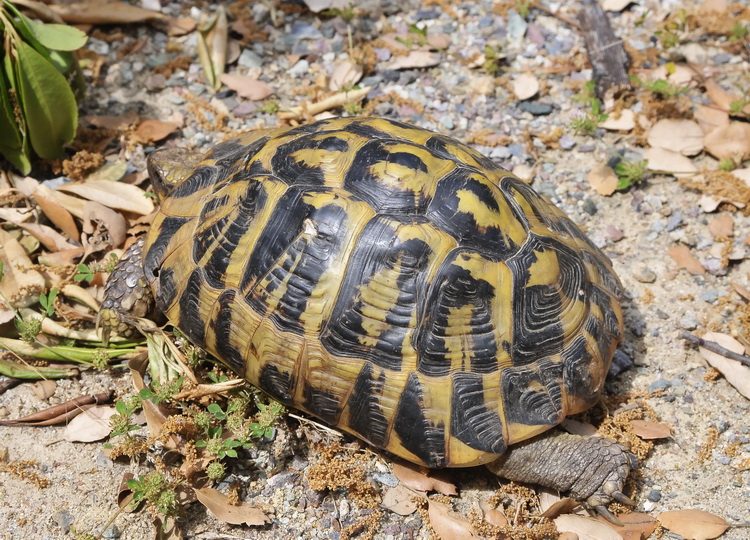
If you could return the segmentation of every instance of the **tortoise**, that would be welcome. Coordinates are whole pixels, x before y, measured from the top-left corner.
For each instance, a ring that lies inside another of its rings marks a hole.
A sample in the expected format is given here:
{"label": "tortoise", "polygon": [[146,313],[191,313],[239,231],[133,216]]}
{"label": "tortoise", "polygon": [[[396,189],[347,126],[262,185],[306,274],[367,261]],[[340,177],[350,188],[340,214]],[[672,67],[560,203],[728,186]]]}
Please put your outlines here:
{"label": "tortoise", "polygon": [[334,118],[296,127],[255,131],[221,143],[203,155],[181,148],[159,149],[148,157],[148,172],[162,203],[149,232],[124,253],[107,283],[100,317],[106,333],[128,333],[133,316],[145,316],[156,306],[186,337],[273,398],[409,461],[432,468],[484,465],[499,476],[567,491],[586,506],[612,518],[606,507],[612,500],[633,504],[621,491],[629,471],[637,465],[634,456],[614,441],[550,431],[568,415],[590,408],[599,398],[611,360],[622,336],[621,285],[609,260],[563,212],[519,179],[473,149],[449,137],[397,121],[377,118]]}

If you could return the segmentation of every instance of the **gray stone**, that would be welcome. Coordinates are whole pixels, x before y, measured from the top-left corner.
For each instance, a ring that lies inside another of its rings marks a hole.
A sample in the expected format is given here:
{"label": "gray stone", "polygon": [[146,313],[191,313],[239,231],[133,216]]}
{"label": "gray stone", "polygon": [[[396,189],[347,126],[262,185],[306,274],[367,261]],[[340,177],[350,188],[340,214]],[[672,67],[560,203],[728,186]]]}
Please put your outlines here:
{"label": "gray stone", "polygon": [[651,270],[647,268],[643,268],[638,271],[634,273],[634,277],[640,282],[645,283],[654,283],[657,278],[656,274]]}
{"label": "gray stone", "polygon": [[695,330],[700,324],[698,320],[694,317],[687,316],[680,319],[680,324],[683,329],[688,330]]}
{"label": "gray stone", "polygon": [[393,475],[389,473],[381,473],[377,472],[373,474],[373,479],[380,483],[389,487],[395,487],[399,482],[398,478]]}
{"label": "gray stone", "polygon": [[61,530],[66,534],[69,532],[71,526],[75,520],[74,516],[67,510],[63,509],[53,514],[52,518]]}
{"label": "gray stone", "polygon": [[608,374],[608,377],[615,377],[625,371],[629,370],[634,364],[633,359],[620,349],[616,349]]}
{"label": "gray stone", "polygon": [[727,63],[732,59],[732,55],[731,55],[727,53],[718,53],[712,57],[713,62],[717,64],[723,64]]}
{"label": "gray stone", "polygon": [[668,380],[660,378],[649,385],[648,390],[650,392],[652,392],[661,390],[665,390],[671,387],[672,383]]}
{"label": "gray stone", "polygon": [[714,289],[710,289],[700,293],[699,295],[702,300],[708,303],[713,303],[717,301],[719,297],[718,291]]}
{"label": "gray stone", "polygon": [[238,60],[238,65],[246,67],[250,69],[258,68],[262,66],[263,61],[261,57],[253,51],[249,49],[243,49]]}
{"label": "gray stone", "polygon": [[566,133],[561,137],[558,142],[560,146],[563,150],[570,150],[577,144],[574,138],[570,136],[570,135]]}
{"label": "gray stone", "polygon": [[540,116],[547,115],[551,114],[554,109],[553,105],[546,103],[532,102],[524,101],[519,104],[518,107],[521,111],[527,112],[535,116]]}
{"label": "gray stone", "polygon": [[650,491],[647,495],[647,499],[652,502],[656,502],[660,501],[662,496],[660,491],[655,489]]}

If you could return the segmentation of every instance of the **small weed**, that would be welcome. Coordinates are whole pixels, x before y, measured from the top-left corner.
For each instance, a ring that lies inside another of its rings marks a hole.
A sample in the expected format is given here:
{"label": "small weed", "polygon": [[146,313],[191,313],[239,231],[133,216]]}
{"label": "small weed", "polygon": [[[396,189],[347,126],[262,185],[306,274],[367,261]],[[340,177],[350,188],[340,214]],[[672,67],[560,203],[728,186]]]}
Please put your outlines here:
{"label": "small weed", "polygon": [[731,34],[729,38],[730,41],[735,41],[742,40],[748,37],[748,34],[750,34],[750,31],[746,25],[739,22],[735,22],[731,30]]}
{"label": "small weed", "polygon": [[678,86],[663,79],[653,80],[655,81],[647,80],[645,81],[634,75],[630,76],[631,81],[640,87],[641,87],[665,98],[672,99],[688,92],[690,88],[682,86]]}
{"label": "small weed", "polygon": [[616,190],[623,190],[643,180],[643,179],[647,171],[648,160],[644,160],[633,162],[626,160],[621,160],[615,167],[615,172],[619,178]]}
{"label": "small weed", "polygon": [[40,293],[39,302],[43,309],[42,315],[47,317],[51,317],[55,313],[54,306],[54,302],[59,292],[60,289],[54,288],[49,291],[49,294]]}
{"label": "small weed", "polygon": [[525,19],[528,15],[531,2],[530,0],[520,0],[516,2],[516,9],[521,18]]}
{"label": "small weed", "polygon": [[501,48],[494,48],[489,44],[485,46],[484,54],[485,58],[483,67],[486,72],[491,75],[495,75],[502,70],[501,64],[505,57],[501,53]]}
{"label": "small weed", "polygon": [[194,445],[199,448],[205,448],[208,453],[220,460],[226,457],[236,458],[238,456],[236,448],[241,447],[246,447],[247,444],[233,438],[222,438],[222,427],[216,427],[208,429],[208,438],[197,440]]}
{"label": "small weed", "polygon": [[77,265],[77,269],[76,273],[73,278],[75,282],[85,281],[90,283],[95,278],[95,272],[86,264],[81,263]]}
{"label": "small weed", "polygon": [[634,26],[638,27],[642,26],[645,22],[646,18],[647,18],[651,11],[651,9],[647,9],[645,12],[634,21]]}
{"label": "small weed", "polygon": [[745,115],[744,110],[745,106],[750,105],[750,97],[742,97],[742,98],[734,100],[730,103],[729,111],[732,116],[738,116]]}
{"label": "small weed", "polygon": [[161,473],[157,471],[152,471],[146,475],[135,479],[127,479],[127,487],[133,492],[133,507],[137,506],[141,501],[146,501],[153,506],[156,511],[162,515],[174,515],[178,509],[177,500],[177,496],[175,490],[176,485],[171,482]]}
{"label": "small weed", "polygon": [[274,100],[268,100],[260,107],[259,112],[266,114],[277,114],[280,109],[279,103]]}
{"label": "small weed", "polygon": [[362,103],[358,101],[349,102],[344,104],[343,108],[346,113],[350,116],[356,116],[362,114],[363,108]]}
{"label": "small weed", "polygon": [[605,113],[601,112],[601,105],[595,94],[595,85],[594,81],[588,81],[584,86],[581,92],[572,99],[583,104],[588,104],[590,107],[590,111],[578,110],[571,120],[571,126],[577,134],[589,134],[593,133],[601,122],[605,121],[609,116]]}
{"label": "small weed", "polygon": [[735,161],[730,158],[720,158],[718,165],[719,170],[727,172],[733,171],[736,167]]}
{"label": "small weed", "polygon": [[160,384],[156,381],[152,382],[155,389],[145,388],[140,391],[138,395],[141,399],[148,399],[157,404],[172,398],[172,396],[179,391],[184,381],[184,377],[179,377]]}
{"label": "small weed", "polygon": [[349,23],[353,20],[356,15],[356,12],[352,3],[349,3],[348,7],[342,8],[330,8],[322,11],[321,14],[325,17],[341,17],[341,19],[347,23]]}

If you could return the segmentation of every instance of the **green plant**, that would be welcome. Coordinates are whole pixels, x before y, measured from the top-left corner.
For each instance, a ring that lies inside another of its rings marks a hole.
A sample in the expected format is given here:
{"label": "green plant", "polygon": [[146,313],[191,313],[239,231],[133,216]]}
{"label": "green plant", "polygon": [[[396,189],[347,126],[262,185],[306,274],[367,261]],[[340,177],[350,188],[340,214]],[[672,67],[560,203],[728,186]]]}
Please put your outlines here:
{"label": "green plant", "polygon": [[678,86],[664,79],[652,80],[645,80],[645,81],[634,75],[630,75],[630,80],[638,86],[650,91],[665,98],[669,99],[677,97],[688,92],[690,88],[683,86]]}
{"label": "green plant", "polygon": [[720,159],[718,165],[719,170],[727,172],[733,171],[737,167],[733,159],[724,157]]}
{"label": "green plant", "polygon": [[739,99],[733,100],[730,104],[729,110],[730,114],[736,116],[745,115],[744,110],[747,105],[750,105],[750,97],[743,97]]}
{"label": "green plant", "polygon": [[157,471],[152,471],[146,475],[138,478],[132,478],[127,480],[127,486],[133,493],[133,507],[137,506],[141,501],[146,501],[151,504],[158,513],[162,515],[172,515],[176,513],[178,506],[177,496],[175,490],[176,485],[171,482],[161,473]]}
{"label": "green plant", "polygon": [[518,0],[516,3],[516,9],[521,18],[525,19],[528,15],[531,2],[530,0]]}
{"label": "green plant", "polygon": [[485,59],[483,65],[484,70],[491,75],[497,74],[501,69],[501,64],[505,57],[501,53],[501,48],[493,48],[490,44],[485,45],[484,55]]}
{"label": "green plant", "polygon": [[268,100],[259,108],[259,112],[266,114],[276,114],[280,108],[278,103],[274,100]]}
{"label": "green plant", "polygon": [[634,26],[639,27],[643,25],[646,19],[650,13],[652,9],[647,9],[645,12],[634,21]]}
{"label": "green plant", "polygon": [[257,416],[257,421],[249,424],[250,433],[253,438],[263,438],[272,439],[275,433],[275,425],[281,416],[285,411],[285,407],[280,403],[270,399],[268,405],[258,402],[257,405],[259,412]]}
{"label": "green plant", "polygon": [[331,8],[323,10],[320,14],[326,17],[334,17],[339,16],[344,22],[349,23],[353,20],[356,14],[353,3],[349,3],[347,7],[343,8]]}
{"label": "green plant", "polygon": [[746,25],[740,22],[735,22],[732,28],[730,37],[730,41],[736,41],[745,39],[749,35],[750,31]]}
{"label": "green plant", "polygon": [[573,100],[583,104],[587,104],[591,110],[578,110],[571,119],[571,126],[576,134],[590,134],[594,132],[600,123],[605,121],[609,116],[601,111],[601,105],[595,94],[595,82],[592,80],[586,83],[579,94],[573,97]]}
{"label": "green plant", "polygon": [[615,167],[615,172],[618,177],[617,191],[626,189],[642,180],[646,173],[648,164],[648,160],[643,160],[635,162],[627,160],[621,160]]}
{"label": "green plant", "polygon": [[[17,10],[9,0],[0,0],[0,37],[3,46],[0,51],[0,153],[25,175],[31,170],[31,150],[43,158],[59,158],[62,154],[64,145],[72,141],[76,132],[78,116],[76,94],[82,95],[83,87],[82,75],[72,51],[84,46],[87,36],[80,30],[61,24],[43,24],[30,19]],[[66,76],[72,81],[72,88]]]}
{"label": "green plant", "polygon": [[138,396],[141,400],[148,399],[156,404],[171,399],[173,395],[177,393],[181,388],[185,378],[182,376],[160,383],[155,380],[152,382],[153,390],[150,388],[144,388],[139,392]]}

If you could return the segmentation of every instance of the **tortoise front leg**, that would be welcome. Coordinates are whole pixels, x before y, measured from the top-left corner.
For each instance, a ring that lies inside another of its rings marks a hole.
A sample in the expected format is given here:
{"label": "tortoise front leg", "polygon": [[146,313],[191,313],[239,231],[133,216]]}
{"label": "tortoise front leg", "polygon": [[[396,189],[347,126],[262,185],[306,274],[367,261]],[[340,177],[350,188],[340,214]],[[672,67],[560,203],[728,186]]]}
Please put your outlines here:
{"label": "tortoise front leg", "polygon": [[595,437],[587,437],[556,431],[552,431],[512,446],[496,461],[486,465],[490,470],[499,476],[515,481],[538,484],[564,492],[569,492],[572,496],[608,519],[615,520],[605,506],[613,500],[630,505],[635,504],[621,492],[629,471],[637,467],[637,458],[619,444],[611,440]]}
{"label": "tortoise front leg", "polygon": [[131,337],[135,332],[134,324],[137,318],[147,317],[154,312],[155,302],[144,272],[142,259],[143,255],[144,238],[140,237],[125,252],[115,266],[105,285],[104,297],[98,317],[98,323],[102,328],[102,341],[107,343],[112,333],[125,337]]}

